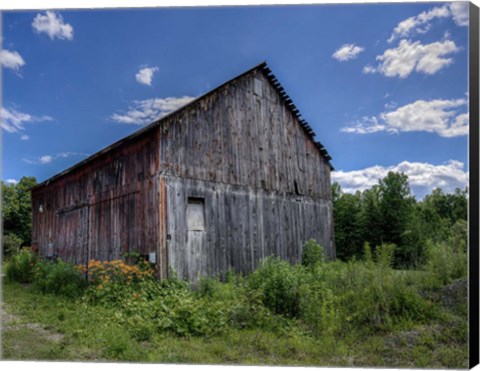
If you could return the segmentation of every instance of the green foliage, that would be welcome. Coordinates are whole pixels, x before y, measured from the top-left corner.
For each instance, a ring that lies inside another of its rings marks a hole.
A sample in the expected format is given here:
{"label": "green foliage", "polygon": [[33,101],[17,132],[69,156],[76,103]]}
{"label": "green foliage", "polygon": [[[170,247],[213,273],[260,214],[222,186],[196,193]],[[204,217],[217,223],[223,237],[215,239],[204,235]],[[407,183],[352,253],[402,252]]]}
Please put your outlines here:
{"label": "green foliage", "polygon": [[8,258],[10,256],[15,254],[19,252],[21,245],[23,241],[22,238],[21,238],[16,235],[12,233],[8,233],[3,235],[3,245],[4,257]]}
{"label": "green foliage", "polygon": [[[150,332],[132,320],[132,325],[123,324],[116,320],[117,314],[122,311],[117,307],[107,307],[103,305],[87,305],[77,300],[48,294],[40,294],[31,287],[11,283],[4,285],[3,296],[6,313],[22,318],[22,322],[5,322],[2,347],[4,359],[27,360],[35,359],[50,360],[65,360],[89,362],[96,360],[105,361],[206,364],[230,364],[311,366],[407,368],[424,366],[441,369],[450,368],[462,369],[467,367],[468,355],[467,339],[468,329],[466,317],[457,317],[444,310],[437,320],[430,315],[426,323],[405,319],[394,324],[391,330],[370,333],[366,327],[359,327],[358,331],[345,329],[332,336],[326,331],[319,331],[317,335],[305,328],[303,320],[289,320],[281,333],[260,327],[239,329],[228,327],[223,332],[211,335],[186,337],[168,333]],[[25,324],[37,323],[39,328],[25,328]],[[333,272],[347,265],[339,262]],[[60,337],[60,342],[53,335]],[[155,327],[147,325],[147,329]],[[412,275],[417,272],[407,272]]]}
{"label": "green foliage", "polygon": [[392,243],[397,245],[395,260],[395,266],[408,266],[413,264],[418,257],[418,246],[421,246],[420,239],[420,231],[415,227],[419,224],[412,219],[415,209],[415,200],[410,194],[407,176],[401,173],[389,172],[387,176],[379,181],[379,184],[362,192],[356,192],[354,195],[342,192],[339,186],[335,184],[335,196],[333,200],[334,208],[335,238],[337,249],[337,257],[345,261],[354,258],[361,258],[363,254],[361,248],[366,241],[373,246],[378,246],[384,243]]}
{"label": "green foliage", "polygon": [[360,231],[362,238],[362,242],[367,242],[372,246],[378,246],[384,241],[383,232],[383,221],[380,206],[380,194],[378,185],[374,185],[373,187],[362,192],[361,197]]}
{"label": "green foliage", "polygon": [[431,194],[425,197],[424,202],[425,207],[433,216],[446,221],[448,226],[453,225],[457,220],[461,219],[466,220],[468,208],[467,191],[465,190],[461,190],[457,188],[453,194],[446,194],[440,189],[438,188],[433,190]]}
{"label": "green foliage", "polygon": [[361,248],[366,241],[373,249],[385,243],[396,244],[393,264],[394,268],[420,268],[425,264],[426,258],[425,243],[428,238],[435,243],[444,243],[453,244],[458,249],[466,249],[467,243],[466,225],[468,200],[466,190],[456,189],[453,194],[444,194],[441,189],[435,189],[421,201],[416,201],[411,195],[407,175],[400,173],[389,172],[379,183],[362,192],[358,191],[354,194],[343,193],[341,188],[336,182],[332,187],[334,214],[335,238],[337,257],[345,262],[353,258],[358,259],[362,257],[364,252]]}
{"label": "green foliage", "polygon": [[384,268],[392,268],[393,265],[395,252],[397,248],[395,244],[382,244],[376,248],[376,261],[378,266]]}
{"label": "green foliage", "polygon": [[85,284],[81,271],[71,264],[60,260],[49,262],[42,261],[28,249],[23,249],[8,259],[5,265],[6,278],[10,282],[29,283],[33,283],[35,288],[44,293],[49,293],[71,297],[76,297],[82,294]]}
{"label": "green foliage", "polygon": [[[159,349],[159,343],[204,344],[224,343],[229,339],[229,345],[215,348],[213,353],[224,355],[231,363],[244,358],[228,359],[232,347],[245,345],[240,334],[253,333],[249,347],[259,357],[290,357],[301,364],[312,351],[323,356],[330,355],[333,363],[341,354],[347,367],[353,349],[364,350],[352,347],[369,337],[369,355],[384,354],[385,346],[381,337],[396,331],[401,335],[413,329],[419,331],[433,321],[449,323],[453,319],[443,311],[442,304],[459,279],[466,276],[466,252],[459,246],[429,242],[426,247],[427,259],[422,271],[400,270],[392,268],[397,247],[393,244],[383,243],[372,250],[368,243],[364,244],[363,260],[325,261],[318,252],[322,249],[311,240],[304,249],[312,252],[306,265],[292,265],[277,258],[268,258],[253,274],[243,277],[230,272],[225,282],[213,277],[203,278],[194,286],[175,277],[161,281],[155,281],[146,276],[130,283],[105,279],[92,282],[84,292],[78,270],[65,262],[37,262],[34,284],[30,287],[42,293],[40,299],[55,293],[55,300],[49,299],[47,305],[57,305],[47,316],[47,323],[54,322],[61,333],[67,334],[67,339],[81,341],[82,346],[94,346],[95,358],[131,361],[161,359],[147,357],[148,349]],[[451,306],[455,316],[466,315],[466,304],[458,294],[458,303],[448,299],[445,305]],[[458,364],[461,354],[445,353],[445,364]],[[42,314],[42,303],[28,302],[29,313]],[[456,341],[467,332],[460,330],[450,336]],[[431,358],[417,356],[416,360],[422,364]],[[176,355],[169,354],[168,360],[186,359]],[[458,234],[463,237],[464,226],[458,225]],[[75,292],[81,294],[80,298],[68,297]],[[272,339],[281,339],[275,346],[271,346]],[[131,268],[118,265],[128,272]],[[388,364],[388,354],[383,363]],[[397,349],[396,344],[388,350]]]}
{"label": "green foliage", "polygon": [[425,253],[424,249],[426,237],[422,225],[421,214],[417,205],[411,212],[405,229],[402,235],[402,244],[398,250],[395,257],[396,259],[396,267],[401,268],[417,268],[422,266],[425,260]]}
{"label": "green foliage", "polygon": [[141,255],[138,251],[129,251],[122,254],[124,260],[129,264],[142,264],[144,261],[143,257]]}
{"label": "green foliage", "polygon": [[429,287],[439,287],[450,283],[454,280],[459,278],[466,277],[468,272],[468,266],[467,253],[462,249],[458,249],[454,245],[446,243],[434,243],[429,240],[426,243],[426,258],[425,269],[428,273],[425,278],[426,285]]}
{"label": "green foliage", "polygon": [[5,269],[6,277],[10,282],[29,283],[33,282],[34,276],[34,271],[36,266],[37,260],[36,256],[27,249],[22,249],[19,253],[14,255],[6,262]]}
{"label": "green foliage", "polygon": [[300,309],[301,287],[303,282],[304,270],[302,266],[298,265],[293,268],[289,263],[278,258],[267,258],[259,268],[248,277],[248,281],[249,287],[253,290],[260,290],[264,305],[275,313],[289,317],[294,317],[298,315]]}
{"label": "green foliage", "polygon": [[411,265],[415,262],[415,256],[409,248],[409,246],[406,242],[405,237],[407,234],[412,233],[409,228],[410,219],[414,210],[415,200],[410,194],[410,189],[408,183],[408,177],[402,173],[389,172],[385,178],[381,179],[379,183],[380,203],[380,209],[382,217],[382,232],[383,242],[393,243],[398,247],[396,252],[395,263],[396,267],[407,267]]}
{"label": "green foliage", "polygon": [[363,260],[368,264],[372,263],[373,261],[373,257],[371,247],[369,243],[365,241],[364,245],[363,250],[364,248]]}
{"label": "green foliage", "polygon": [[405,276],[390,267],[393,257],[395,245],[381,245],[376,252],[376,262],[372,260],[368,245],[366,245],[366,261],[351,261],[346,263],[339,261],[317,265],[313,271],[308,275],[302,288],[302,295],[300,317],[310,331],[319,336],[330,336],[337,337],[358,332],[369,333],[390,330],[397,324],[412,320],[423,321],[434,313],[431,303],[421,297],[417,290]]}
{"label": "green foliage", "polygon": [[359,192],[354,195],[346,193],[342,193],[341,187],[335,183],[335,195],[333,199],[335,230],[335,240],[337,247],[337,257],[343,260],[346,260],[354,256],[358,256],[361,252],[356,250],[362,245],[363,241],[361,226],[361,211],[360,196]]}
{"label": "green foliage", "polygon": [[[23,252],[14,256],[10,262],[22,262],[18,266],[34,267],[34,288],[42,293],[81,299],[76,302],[86,310],[110,311],[108,331],[103,335],[116,339],[105,344],[103,354],[115,359],[127,359],[139,353],[131,353],[128,346],[131,341],[150,342],[162,335],[182,338],[223,336],[233,331],[268,331],[277,335],[294,334],[316,340],[323,339],[325,346],[334,348],[335,339],[344,339],[361,334],[375,335],[413,324],[423,324],[430,320],[441,318],[438,307],[429,296],[424,295],[424,290],[440,287],[466,275],[466,252],[459,246],[427,242],[427,258],[423,272],[401,271],[393,268],[398,247],[390,243],[381,244],[372,251],[369,244],[365,242],[362,260],[328,261],[323,258],[322,247],[310,240],[305,246],[302,264],[292,265],[278,258],[269,257],[250,275],[243,277],[230,273],[225,283],[214,277],[203,278],[194,286],[175,277],[159,282],[146,275],[130,282],[112,279],[110,275],[89,282],[89,288],[82,279],[81,270],[65,262],[35,262],[31,254]],[[139,268],[115,262],[91,264],[101,273],[109,263],[126,272]],[[464,225],[458,225],[458,233],[463,237]],[[64,314],[58,313],[59,318],[64,318]]]}
{"label": "green foliage", "polygon": [[453,247],[454,251],[460,251],[467,252],[468,242],[468,225],[467,221],[463,219],[459,219],[452,225],[450,229],[449,244]]}
{"label": "green foliage", "polygon": [[221,331],[226,327],[227,318],[224,305],[220,302],[208,300],[209,298],[197,297],[193,291],[185,285],[169,284],[165,285],[146,280],[134,289],[130,286],[122,295],[122,300],[114,302],[100,298],[98,304],[118,309],[115,320],[122,326],[126,326],[135,338],[146,340],[155,334],[165,332],[185,337],[194,336],[207,336]]}
{"label": "green foliage", "polygon": [[302,261],[302,265],[307,267],[316,265],[318,263],[325,261],[325,256],[323,247],[317,243],[314,239],[309,239],[311,240],[307,241],[303,247]]}
{"label": "green foliage", "polygon": [[22,239],[22,242],[30,244],[31,238],[32,215],[31,214],[31,196],[30,189],[37,183],[35,177],[22,177],[17,184],[7,184],[2,181],[2,204],[3,222],[4,234],[13,234]]}
{"label": "green foliage", "polygon": [[77,297],[81,295],[86,284],[81,272],[71,264],[58,260],[54,262],[47,262],[41,261],[37,262],[34,273],[34,281],[35,287],[43,293],[51,293],[56,295],[60,295],[68,297]]}

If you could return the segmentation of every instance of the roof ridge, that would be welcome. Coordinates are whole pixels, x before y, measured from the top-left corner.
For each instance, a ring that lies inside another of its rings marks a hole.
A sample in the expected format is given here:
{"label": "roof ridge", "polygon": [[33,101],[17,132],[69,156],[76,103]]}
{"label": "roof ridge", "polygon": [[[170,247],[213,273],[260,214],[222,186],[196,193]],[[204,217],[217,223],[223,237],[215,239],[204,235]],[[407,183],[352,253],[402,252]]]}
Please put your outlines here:
{"label": "roof ridge", "polygon": [[294,114],[303,130],[312,141],[322,156],[327,162],[332,171],[335,168],[331,165],[330,161],[332,158],[326,149],[321,142],[315,139],[316,134],[306,120],[302,118],[302,116],[299,110],[295,105],[279,81],[268,66],[266,60],[262,67],[263,73],[264,71],[266,77],[277,92],[288,109]]}
{"label": "roof ridge", "polygon": [[262,62],[234,77],[222,83],[216,87],[169,113],[163,116],[142,128],[101,149],[83,160],[54,175],[33,187],[32,189],[38,188],[49,183],[54,180],[95,159],[105,153],[118,147],[122,144],[143,134],[151,130],[160,125],[163,121],[204,98],[236,80],[250,73],[255,70],[260,69],[265,75],[272,85],[277,91],[288,109],[295,115],[304,131],[314,144],[331,169],[334,169],[330,162],[331,158],[324,146],[319,142],[315,140],[315,134],[313,130],[301,116],[299,111],[269,67],[264,59]]}

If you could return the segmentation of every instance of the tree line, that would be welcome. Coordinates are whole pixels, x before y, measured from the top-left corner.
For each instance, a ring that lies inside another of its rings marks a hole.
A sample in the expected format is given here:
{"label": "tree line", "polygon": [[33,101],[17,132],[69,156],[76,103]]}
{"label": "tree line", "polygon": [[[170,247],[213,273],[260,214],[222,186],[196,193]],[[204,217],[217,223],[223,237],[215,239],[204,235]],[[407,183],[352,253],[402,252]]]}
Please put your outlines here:
{"label": "tree line", "polygon": [[408,176],[402,173],[390,172],[375,185],[363,191],[358,191],[353,194],[343,192],[341,186],[337,183],[332,184],[332,190],[334,213],[335,238],[337,257],[342,260],[358,259],[362,257],[367,243],[372,250],[383,244],[395,244],[394,266],[398,268],[413,268],[424,263],[425,255],[425,247],[428,240],[435,243],[439,242],[453,244],[454,248],[466,251],[467,245],[467,228],[468,198],[467,189],[462,190],[457,188],[453,194],[444,193],[440,188],[436,188],[421,201],[417,201],[411,192],[408,180]]}

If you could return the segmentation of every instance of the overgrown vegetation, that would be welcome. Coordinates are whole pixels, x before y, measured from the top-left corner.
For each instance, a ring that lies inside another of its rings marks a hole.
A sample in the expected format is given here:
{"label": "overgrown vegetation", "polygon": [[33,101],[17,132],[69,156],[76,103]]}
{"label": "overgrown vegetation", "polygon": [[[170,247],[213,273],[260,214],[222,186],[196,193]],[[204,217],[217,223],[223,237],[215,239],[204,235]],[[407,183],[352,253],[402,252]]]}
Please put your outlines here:
{"label": "overgrown vegetation", "polygon": [[[28,328],[19,332],[7,326],[3,339],[4,358],[31,359],[119,360],[123,361],[353,366],[462,368],[467,366],[467,292],[466,192],[458,191],[453,196],[437,190],[418,203],[410,194],[407,177],[391,173],[372,188],[355,194],[343,193],[338,185],[333,186],[337,254],[340,259],[332,261],[325,258],[322,247],[312,240],[305,243],[301,264],[293,265],[274,257],[267,258],[247,277],[229,272],[224,280],[206,276],[193,286],[175,277],[162,281],[154,280],[152,267],[136,253],[130,253],[121,260],[103,262],[90,260],[87,266],[75,266],[60,260],[43,262],[27,249],[10,248],[4,267],[5,277],[4,298],[9,310],[58,334],[62,340],[46,342],[53,348],[39,347],[36,353],[31,349],[39,346],[38,335]],[[18,344],[28,343],[32,339],[23,354]]]}
{"label": "overgrown vegetation", "polygon": [[37,267],[36,265],[38,260],[36,256],[31,253],[30,251],[25,249],[11,257],[8,262],[5,269],[6,277],[9,281],[23,283],[29,283],[33,282],[34,276],[34,272]]}
{"label": "overgrown vegetation", "polygon": [[[303,263],[294,266],[277,258],[270,258],[264,261],[255,272],[245,277],[230,273],[225,283],[215,278],[203,278],[195,287],[176,278],[156,282],[147,263],[137,266],[127,265],[121,261],[105,262],[91,262],[87,276],[84,267],[75,267],[61,261],[55,263],[38,261],[26,250],[6,262],[7,288],[15,289],[15,281],[26,282],[24,277],[30,275],[32,284],[27,291],[39,301],[39,293],[54,295],[69,308],[90,314],[92,321],[96,322],[107,341],[88,333],[78,313],[68,320],[63,309],[57,314],[39,314],[23,308],[28,315],[64,333],[68,341],[84,344],[98,344],[96,351],[101,359],[134,361],[155,359],[154,344],[163,343],[168,339],[189,340],[197,344],[200,337],[206,347],[223,339],[249,337],[253,331],[268,340],[271,336],[283,338],[296,350],[293,354],[281,355],[286,365],[288,356],[302,364],[335,365],[346,365],[347,354],[358,353],[357,342],[368,342],[393,334],[400,334],[430,325],[443,326],[453,320],[460,324],[464,322],[448,342],[454,341],[456,352],[447,363],[435,360],[439,366],[463,367],[466,360],[466,312],[462,307],[466,302],[466,297],[458,296],[455,312],[446,311],[436,290],[466,277],[466,254],[448,245],[428,242],[425,264],[418,271],[404,271],[393,269],[395,244],[383,244],[372,252],[367,243],[362,260],[326,261],[321,253],[323,249],[312,240],[305,245]],[[372,354],[372,361],[358,361],[354,365],[408,365],[397,359],[384,358]],[[312,351],[313,344],[323,347],[321,354]],[[218,363],[227,361],[221,356],[221,351],[217,349]],[[311,355],[297,358],[296,352],[306,352]],[[150,353],[141,347],[146,343],[151,345]],[[445,340],[431,338],[434,345]],[[269,351],[276,352],[270,345],[264,345]],[[16,301],[7,297],[7,303]]]}

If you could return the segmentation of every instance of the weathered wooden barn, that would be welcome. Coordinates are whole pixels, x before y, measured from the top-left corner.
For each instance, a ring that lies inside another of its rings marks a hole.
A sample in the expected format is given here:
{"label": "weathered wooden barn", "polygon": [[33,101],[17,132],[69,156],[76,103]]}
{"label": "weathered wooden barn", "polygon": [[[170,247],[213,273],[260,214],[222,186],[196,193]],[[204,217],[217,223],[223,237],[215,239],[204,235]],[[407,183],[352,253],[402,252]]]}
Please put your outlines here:
{"label": "weathered wooden barn", "polygon": [[77,264],[85,264],[91,259],[110,260],[122,258],[126,252],[138,252],[155,263],[159,277],[167,277],[170,266],[183,278],[194,280],[200,275],[222,274],[229,270],[245,273],[252,271],[262,259],[274,255],[295,263],[300,261],[304,242],[312,238],[322,245],[330,257],[335,257],[331,190],[330,183],[331,159],[325,148],[314,139],[314,134],[267,65],[263,62],[186,105],[36,186],[32,191],[33,217],[32,244],[42,256],[56,256]]}

